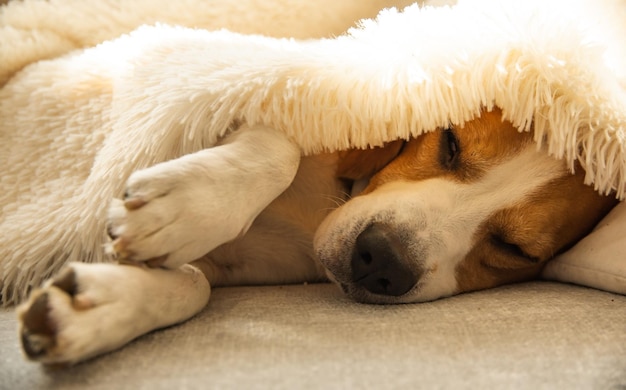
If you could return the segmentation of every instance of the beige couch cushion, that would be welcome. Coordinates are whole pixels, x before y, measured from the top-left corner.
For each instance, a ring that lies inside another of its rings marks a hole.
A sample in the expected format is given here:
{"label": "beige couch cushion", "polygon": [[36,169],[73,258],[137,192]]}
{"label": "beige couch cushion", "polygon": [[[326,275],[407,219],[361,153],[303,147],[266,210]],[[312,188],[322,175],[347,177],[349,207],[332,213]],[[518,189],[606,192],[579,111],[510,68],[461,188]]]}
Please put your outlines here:
{"label": "beige couch cushion", "polygon": [[69,369],[44,370],[41,366],[23,361],[19,352],[14,312],[0,310],[0,389],[84,389],[101,389],[310,388],[503,388],[617,389],[626,387],[626,297],[585,288],[547,282],[536,282],[463,295],[430,303],[394,306],[377,306],[357,304],[344,297],[335,286],[328,284],[267,287],[245,287],[216,289],[209,305],[202,313],[184,324],[144,336],[121,350]]}

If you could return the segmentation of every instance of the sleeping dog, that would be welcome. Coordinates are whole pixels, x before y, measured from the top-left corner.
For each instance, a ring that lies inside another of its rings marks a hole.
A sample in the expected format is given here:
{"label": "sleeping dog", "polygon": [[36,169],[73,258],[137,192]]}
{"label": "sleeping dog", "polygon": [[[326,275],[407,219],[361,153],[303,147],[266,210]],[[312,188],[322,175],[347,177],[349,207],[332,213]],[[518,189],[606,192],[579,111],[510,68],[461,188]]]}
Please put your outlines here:
{"label": "sleeping dog", "polygon": [[573,175],[563,162],[548,156],[533,140],[531,133],[519,132],[496,111],[487,112],[462,127],[439,129],[411,140],[393,142],[379,148],[301,157],[299,148],[279,131],[261,126],[243,126],[230,134],[217,146],[133,173],[128,182],[124,200],[114,200],[109,213],[109,231],[113,240],[110,248],[123,260],[120,264],[72,264],[34,293],[19,309],[20,331],[24,351],[30,359],[46,363],[72,363],[110,351],[151,330],[181,322],[199,312],[209,301],[211,287],[250,284],[299,283],[331,279],[356,301],[372,303],[421,302],[537,277],[546,262],[581,239],[617,203],[613,197],[602,196],[583,184],[584,172],[579,167]]}

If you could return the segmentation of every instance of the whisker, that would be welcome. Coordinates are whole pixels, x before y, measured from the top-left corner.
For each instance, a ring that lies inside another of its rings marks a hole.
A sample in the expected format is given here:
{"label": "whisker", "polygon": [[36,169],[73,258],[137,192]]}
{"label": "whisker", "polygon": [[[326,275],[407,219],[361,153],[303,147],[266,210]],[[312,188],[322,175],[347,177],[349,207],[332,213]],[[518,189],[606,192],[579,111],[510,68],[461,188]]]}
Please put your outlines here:
{"label": "whisker", "polygon": [[339,196],[327,195],[322,194],[322,196],[323,198],[332,202],[337,206],[335,207],[339,207],[345,203],[346,203],[347,199],[343,198]]}

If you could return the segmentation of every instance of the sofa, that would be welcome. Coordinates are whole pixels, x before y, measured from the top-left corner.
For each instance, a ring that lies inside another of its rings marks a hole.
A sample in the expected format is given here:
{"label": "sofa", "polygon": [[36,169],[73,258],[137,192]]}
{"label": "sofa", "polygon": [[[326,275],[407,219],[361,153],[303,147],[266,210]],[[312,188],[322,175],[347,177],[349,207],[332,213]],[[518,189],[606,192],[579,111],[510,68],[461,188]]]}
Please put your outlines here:
{"label": "sofa", "polygon": [[477,389],[481,388],[546,389],[626,389],[626,297],[583,287],[551,282],[532,282],[461,295],[428,303],[388,306],[358,304],[348,299],[333,284],[319,284],[217,288],[205,310],[185,323],[145,335],[122,349],[71,367],[48,367],[25,361],[20,351],[15,313],[9,308],[0,310],[0,389],[203,389],[212,388],[255,389],[372,388]]}

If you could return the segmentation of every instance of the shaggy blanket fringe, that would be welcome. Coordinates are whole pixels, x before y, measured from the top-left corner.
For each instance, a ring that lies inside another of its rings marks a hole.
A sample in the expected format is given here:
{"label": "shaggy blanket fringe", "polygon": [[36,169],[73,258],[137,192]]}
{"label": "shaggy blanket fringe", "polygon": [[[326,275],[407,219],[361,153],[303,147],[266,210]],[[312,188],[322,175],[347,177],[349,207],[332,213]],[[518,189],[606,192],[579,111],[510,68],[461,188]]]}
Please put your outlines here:
{"label": "shaggy blanket fringe", "polygon": [[[293,138],[306,154],[377,145],[395,139],[413,137],[441,126],[459,125],[496,106],[521,131],[533,130],[537,145],[574,167],[577,160],[586,171],[586,182],[602,193],[614,192],[622,200],[626,194],[626,6],[622,0],[599,2],[569,1],[462,1],[454,7],[408,7],[402,11],[390,9],[335,38],[307,40],[282,39],[212,30],[223,27],[247,33],[266,33],[274,36],[317,37],[339,33],[341,22],[332,27],[328,14],[323,28],[302,25],[296,17],[290,26],[271,26],[259,16],[259,7],[244,10],[205,4],[199,0],[177,2],[137,0],[125,2],[90,0],[22,1],[0,8],[0,163],[3,168],[0,198],[0,281],[4,303],[20,301],[29,290],[69,261],[109,261],[102,248],[108,240],[104,224],[110,198],[122,196],[125,181],[132,171],[214,145],[236,123],[261,123],[278,128]],[[49,23],[51,13],[59,20],[72,20],[64,27]]]}

